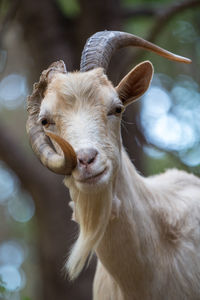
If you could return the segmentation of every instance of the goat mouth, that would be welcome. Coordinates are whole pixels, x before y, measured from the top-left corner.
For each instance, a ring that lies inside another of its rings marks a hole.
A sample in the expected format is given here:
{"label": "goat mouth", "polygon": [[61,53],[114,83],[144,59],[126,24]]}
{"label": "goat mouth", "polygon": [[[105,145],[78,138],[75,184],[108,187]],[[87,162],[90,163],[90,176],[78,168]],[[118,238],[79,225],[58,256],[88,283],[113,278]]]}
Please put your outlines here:
{"label": "goat mouth", "polygon": [[76,180],[80,183],[89,184],[94,184],[98,182],[107,172],[107,166],[104,170],[97,174],[89,176],[84,178],[78,179]]}

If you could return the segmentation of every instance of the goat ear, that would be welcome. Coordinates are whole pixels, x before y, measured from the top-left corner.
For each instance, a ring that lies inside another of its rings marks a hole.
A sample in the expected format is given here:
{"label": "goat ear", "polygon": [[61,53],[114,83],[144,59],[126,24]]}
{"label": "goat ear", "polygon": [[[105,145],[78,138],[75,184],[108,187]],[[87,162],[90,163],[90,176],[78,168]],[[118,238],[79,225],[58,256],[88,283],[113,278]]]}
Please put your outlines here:
{"label": "goat ear", "polygon": [[149,86],[150,85],[153,74],[153,66],[150,61],[146,61],[139,64],[130,71],[120,82],[116,88],[116,90],[120,99],[123,103],[125,105],[127,105],[137,99],[145,93]]}

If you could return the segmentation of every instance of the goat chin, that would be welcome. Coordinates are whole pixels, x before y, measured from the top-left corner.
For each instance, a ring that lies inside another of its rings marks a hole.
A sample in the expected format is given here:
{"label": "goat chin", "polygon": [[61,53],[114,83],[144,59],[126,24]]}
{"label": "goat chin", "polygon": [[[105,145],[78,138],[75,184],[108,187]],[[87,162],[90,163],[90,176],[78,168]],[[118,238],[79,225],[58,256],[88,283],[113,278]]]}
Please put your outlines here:
{"label": "goat chin", "polygon": [[81,272],[85,264],[87,259],[91,257],[98,246],[105,232],[105,230],[108,224],[111,213],[112,199],[112,185],[108,184],[105,188],[97,193],[83,193],[74,186],[67,177],[64,183],[69,188],[71,197],[75,204],[74,209],[75,219],[79,224],[79,235],[77,240],[73,246],[70,253],[69,257],[65,265],[68,273],[71,280],[75,279]]}

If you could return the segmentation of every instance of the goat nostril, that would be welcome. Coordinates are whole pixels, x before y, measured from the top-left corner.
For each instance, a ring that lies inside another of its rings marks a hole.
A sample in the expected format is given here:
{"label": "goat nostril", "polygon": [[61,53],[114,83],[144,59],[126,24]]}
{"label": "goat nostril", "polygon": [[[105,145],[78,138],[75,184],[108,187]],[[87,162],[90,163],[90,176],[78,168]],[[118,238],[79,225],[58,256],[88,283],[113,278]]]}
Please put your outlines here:
{"label": "goat nostril", "polygon": [[80,164],[86,166],[92,164],[95,160],[98,153],[98,151],[97,150],[92,148],[87,148],[89,149],[80,149],[77,153],[77,158]]}
{"label": "goat nostril", "polygon": [[88,160],[88,164],[90,164],[94,161],[96,156],[94,157],[93,157]]}
{"label": "goat nostril", "polygon": [[78,159],[81,164],[84,164],[84,160],[79,158]]}

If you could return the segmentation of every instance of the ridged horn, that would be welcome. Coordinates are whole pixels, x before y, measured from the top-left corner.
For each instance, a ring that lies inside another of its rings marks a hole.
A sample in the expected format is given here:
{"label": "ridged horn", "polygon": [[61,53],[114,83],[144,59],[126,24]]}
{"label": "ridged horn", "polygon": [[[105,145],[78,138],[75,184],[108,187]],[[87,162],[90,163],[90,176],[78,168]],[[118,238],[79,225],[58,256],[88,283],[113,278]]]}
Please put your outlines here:
{"label": "ridged horn", "polygon": [[[75,153],[72,147],[68,142],[52,133],[46,132],[45,134],[42,124],[38,122],[38,118],[40,110],[40,106],[46,89],[48,84],[56,73],[66,73],[65,65],[63,61],[59,61],[52,64],[48,69],[43,71],[40,77],[39,82],[34,84],[32,96],[31,94],[28,98],[28,107],[27,109],[28,113],[28,117],[27,121],[26,128],[32,148],[35,153],[43,164],[52,171],[59,174],[69,175],[75,167],[77,162]],[[59,145],[63,152],[63,155],[58,154],[55,150],[53,145],[50,140],[49,137],[55,141]]]}
{"label": "ridged horn", "polygon": [[81,60],[80,71],[84,72],[98,67],[102,67],[106,73],[111,58],[113,54],[117,49],[125,47],[130,46],[140,47],[146,49],[166,58],[174,61],[186,63],[191,63],[191,60],[187,58],[174,54],[164,49],[137,36],[128,33],[117,31],[102,31],[96,33],[90,37],[87,41],[83,50]]}

